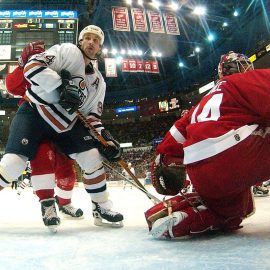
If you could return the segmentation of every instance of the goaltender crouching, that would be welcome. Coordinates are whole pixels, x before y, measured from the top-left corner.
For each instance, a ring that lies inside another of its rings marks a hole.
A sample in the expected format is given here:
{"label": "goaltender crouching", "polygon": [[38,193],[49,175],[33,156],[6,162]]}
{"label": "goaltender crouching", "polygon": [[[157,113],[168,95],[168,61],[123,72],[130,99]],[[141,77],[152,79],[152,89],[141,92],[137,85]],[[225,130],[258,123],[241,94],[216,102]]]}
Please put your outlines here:
{"label": "goaltender crouching", "polygon": [[[248,57],[240,53],[230,52],[221,57],[218,69],[220,79],[209,93],[203,97],[201,101],[185,115],[176,121],[157,148],[157,157],[155,161],[153,173],[153,184],[159,193],[167,195],[175,195],[181,190],[183,181],[179,182],[176,186],[171,184],[177,175],[182,174],[184,164],[191,181],[197,193],[181,194],[174,197],[149,209],[145,214],[150,232],[154,237],[169,238],[174,238],[192,235],[214,230],[231,231],[239,229],[243,220],[255,212],[251,187],[259,181],[266,181],[270,176],[270,131],[270,94],[269,90],[270,80],[270,69],[253,70],[253,66]],[[167,175],[166,168],[171,173],[171,168],[175,168],[177,172]]]}

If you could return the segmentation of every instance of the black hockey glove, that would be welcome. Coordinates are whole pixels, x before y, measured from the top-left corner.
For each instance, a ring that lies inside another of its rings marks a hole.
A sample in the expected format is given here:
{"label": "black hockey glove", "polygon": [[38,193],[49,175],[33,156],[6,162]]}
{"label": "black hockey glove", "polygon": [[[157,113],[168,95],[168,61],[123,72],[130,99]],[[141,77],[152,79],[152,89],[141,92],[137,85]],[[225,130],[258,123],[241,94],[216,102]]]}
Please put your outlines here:
{"label": "black hockey glove", "polygon": [[100,143],[98,143],[98,147],[99,151],[107,160],[111,162],[115,162],[120,160],[122,154],[122,150],[119,143],[114,139],[108,130],[103,129],[101,132],[102,137],[107,141],[108,145],[106,146]]}
{"label": "black hockey glove", "polygon": [[72,79],[70,74],[67,70],[63,70],[61,71],[62,85],[57,88],[60,94],[60,98],[59,103],[63,108],[67,110],[69,114],[73,114],[75,111],[79,109],[80,101],[79,93],[78,90],[79,88],[75,85],[73,84]]}

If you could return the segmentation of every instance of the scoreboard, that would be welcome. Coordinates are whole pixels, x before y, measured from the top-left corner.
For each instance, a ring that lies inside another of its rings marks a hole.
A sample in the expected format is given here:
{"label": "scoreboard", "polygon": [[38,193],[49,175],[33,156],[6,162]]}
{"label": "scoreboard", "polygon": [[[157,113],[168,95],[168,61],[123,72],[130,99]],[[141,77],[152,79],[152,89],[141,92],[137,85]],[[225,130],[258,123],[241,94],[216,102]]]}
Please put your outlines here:
{"label": "scoreboard", "polygon": [[66,43],[76,43],[78,28],[78,18],[77,11],[59,10],[0,10],[0,79],[3,79],[7,73],[11,72],[16,66],[17,60],[22,50],[27,43],[37,40],[43,40],[45,43],[45,47],[48,48],[55,44]]}

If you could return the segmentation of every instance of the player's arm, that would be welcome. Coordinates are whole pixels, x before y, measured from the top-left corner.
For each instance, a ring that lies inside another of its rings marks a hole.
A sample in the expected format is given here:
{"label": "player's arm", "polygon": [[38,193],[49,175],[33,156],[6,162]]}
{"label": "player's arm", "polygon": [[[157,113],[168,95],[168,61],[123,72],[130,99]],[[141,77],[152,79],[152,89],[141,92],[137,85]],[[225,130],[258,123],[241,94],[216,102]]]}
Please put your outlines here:
{"label": "player's arm", "polygon": [[13,72],[8,74],[6,78],[6,86],[7,90],[10,94],[23,97],[25,93],[28,83],[24,77],[23,70],[23,68],[19,66]]}
{"label": "player's arm", "polygon": [[27,81],[24,77],[23,71],[24,67],[28,60],[31,56],[42,52],[44,51],[44,42],[42,41],[34,41],[36,42],[31,42],[26,45],[22,51],[20,56],[18,60],[18,66],[13,72],[8,74],[6,78],[6,83],[7,91],[13,95],[22,96],[24,96],[27,87],[29,83]]}

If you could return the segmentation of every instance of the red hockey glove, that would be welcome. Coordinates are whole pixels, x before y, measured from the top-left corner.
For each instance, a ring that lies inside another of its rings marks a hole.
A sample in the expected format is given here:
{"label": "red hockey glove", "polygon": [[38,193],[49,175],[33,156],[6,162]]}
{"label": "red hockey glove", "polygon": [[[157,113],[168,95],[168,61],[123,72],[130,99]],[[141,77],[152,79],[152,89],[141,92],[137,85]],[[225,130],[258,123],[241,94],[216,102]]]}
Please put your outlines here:
{"label": "red hockey glove", "polygon": [[36,42],[31,42],[26,45],[22,51],[22,52],[18,60],[18,65],[22,67],[24,67],[26,64],[29,58],[33,55],[41,53],[45,51],[45,46],[43,41],[34,41]]}
{"label": "red hockey glove", "polygon": [[157,156],[155,160],[152,164],[151,173],[151,177],[152,183],[154,187],[159,194],[168,195],[176,195],[183,187],[186,179],[186,175],[185,168],[183,164],[183,158],[174,157],[162,154]]}

